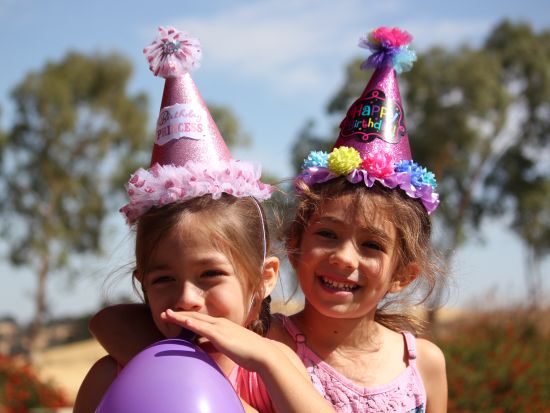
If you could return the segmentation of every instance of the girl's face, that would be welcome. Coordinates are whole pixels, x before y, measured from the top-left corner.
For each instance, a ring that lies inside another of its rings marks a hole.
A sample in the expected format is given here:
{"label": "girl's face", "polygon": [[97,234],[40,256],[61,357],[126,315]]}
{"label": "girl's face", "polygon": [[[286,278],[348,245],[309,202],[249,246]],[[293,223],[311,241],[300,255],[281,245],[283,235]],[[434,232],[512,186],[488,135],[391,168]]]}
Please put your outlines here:
{"label": "girl's face", "polygon": [[396,267],[395,259],[396,231],[394,225],[384,218],[382,213],[372,214],[373,218],[367,221],[362,213],[353,208],[351,197],[341,197],[335,200],[324,201],[318,211],[311,218],[302,236],[301,243],[298,247],[298,254],[291,260],[297,272],[300,284],[308,304],[325,316],[333,318],[354,318],[373,317],[377,306],[386,293],[396,291],[401,288],[392,281]]}
{"label": "girl's face", "polygon": [[176,337],[179,333],[182,327],[162,321],[160,316],[163,311],[170,309],[177,311],[194,311],[217,317],[224,317],[240,325],[246,324],[250,300],[237,274],[237,269],[231,259],[212,244],[211,233],[197,225],[189,225],[184,222],[161,238],[150,258],[148,268],[145,273],[138,275],[142,284],[157,328],[167,337]]}

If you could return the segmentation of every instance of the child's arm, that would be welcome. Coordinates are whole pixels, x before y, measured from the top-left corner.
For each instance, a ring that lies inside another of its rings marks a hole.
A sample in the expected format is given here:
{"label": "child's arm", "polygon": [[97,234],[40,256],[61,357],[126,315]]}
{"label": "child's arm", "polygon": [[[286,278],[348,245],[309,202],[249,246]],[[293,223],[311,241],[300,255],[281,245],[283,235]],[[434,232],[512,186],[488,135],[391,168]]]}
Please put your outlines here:
{"label": "child's arm", "polygon": [[109,356],[105,356],[97,361],[90,369],[83,381],[78,391],[73,410],[73,413],[94,413],[107,389],[116,377],[117,373],[117,366],[115,360]]}
{"label": "child's arm", "polygon": [[443,413],[447,412],[447,407],[448,393],[446,372],[445,359],[441,350],[434,344],[429,341],[422,339],[417,339],[418,360],[418,366],[423,380],[427,395],[427,400],[426,413]]}
{"label": "child's arm", "polygon": [[141,304],[122,304],[104,308],[93,316],[89,323],[89,327],[90,331],[97,340],[113,358],[123,365],[127,364],[129,360],[149,345],[164,338],[155,325],[149,311],[148,306]]}
{"label": "child's arm", "polygon": [[169,310],[161,315],[167,321],[173,322],[187,328],[208,339],[211,343],[235,362],[247,370],[258,372],[265,384],[276,412],[282,413],[291,412],[317,413],[334,412],[333,408],[314,388],[303,365],[295,353],[284,344],[264,338],[255,333],[224,318],[217,318],[194,312],[176,312]]}

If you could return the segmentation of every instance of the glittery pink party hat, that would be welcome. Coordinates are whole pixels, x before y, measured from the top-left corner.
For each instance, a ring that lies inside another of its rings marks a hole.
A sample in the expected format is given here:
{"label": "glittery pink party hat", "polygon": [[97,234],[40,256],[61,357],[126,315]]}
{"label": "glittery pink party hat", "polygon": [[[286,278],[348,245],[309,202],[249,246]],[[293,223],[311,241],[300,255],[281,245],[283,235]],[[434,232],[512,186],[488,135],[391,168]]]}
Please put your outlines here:
{"label": "glittery pink party hat", "polygon": [[379,27],[360,39],[359,45],[369,49],[373,52],[361,66],[362,69],[374,68],[372,76],[360,97],[350,106],[344,119],[340,125],[340,133],[330,154],[313,150],[304,161],[301,172],[296,179],[298,191],[300,181],[310,185],[316,185],[344,175],[350,183],[364,184],[369,188],[378,183],[390,188],[400,188],[413,198],[420,198],[429,214],[439,205],[439,196],[435,193],[436,183],[434,174],[412,161],[411,153],[397,77],[397,74],[410,69],[417,56],[408,46],[412,38],[410,34],[397,28]]}
{"label": "glittery pink party hat", "polygon": [[173,28],[164,29],[160,26],[158,38],[145,48],[144,52],[149,62],[151,71],[156,75],[166,79],[156,131],[156,138],[152,154],[151,165],[157,163],[161,165],[183,165],[189,160],[200,162],[211,163],[220,160],[229,160],[231,155],[196,86],[189,72],[199,66],[201,55],[201,47],[198,40]]}
{"label": "glittery pink party hat", "polygon": [[356,148],[362,156],[371,153],[382,151],[390,154],[394,162],[412,159],[405,123],[405,117],[396,73],[409,69],[416,58],[415,53],[408,46],[412,38],[408,33],[395,28],[389,28],[381,27],[371,32],[364,38],[360,39],[359,45],[369,49],[374,53],[362,64],[361,69],[374,68],[372,76],[359,99],[352,104],[340,126],[340,133],[334,147],[347,146]]}
{"label": "glittery pink party hat", "polygon": [[238,197],[252,197],[260,201],[269,198],[273,189],[260,181],[261,167],[258,163],[240,161],[233,159],[192,78],[189,71],[198,67],[201,54],[201,47],[199,41],[185,33],[172,28],[165,29],[160,26],[158,38],[144,49],[151,70],[155,75],[165,78],[165,83],[150,166],[148,170],[140,168],[133,174],[126,187],[130,201],[120,209],[129,224],[133,224],[144,214],[154,207],[161,207],[167,204],[181,202],[208,194],[217,200],[223,193]]}

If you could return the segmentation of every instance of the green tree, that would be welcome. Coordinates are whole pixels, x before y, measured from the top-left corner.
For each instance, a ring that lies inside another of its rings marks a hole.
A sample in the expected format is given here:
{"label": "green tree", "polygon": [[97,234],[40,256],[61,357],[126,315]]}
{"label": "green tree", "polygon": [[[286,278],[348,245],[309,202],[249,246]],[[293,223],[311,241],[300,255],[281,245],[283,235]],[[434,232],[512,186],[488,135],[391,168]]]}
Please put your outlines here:
{"label": "green tree", "polygon": [[31,352],[36,350],[38,336],[47,313],[46,285],[49,275],[65,271],[77,255],[99,252],[102,221],[108,212],[110,203],[128,169],[139,160],[138,153],[146,141],[147,98],[143,93],[132,97],[125,90],[132,71],[130,63],[118,54],[87,56],[77,53],[69,53],[59,62],[46,64],[40,71],[28,74],[11,93],[16,105],[15,121],[2,148],[3,155],[2,176],[5,189],[2,193],[2,230],[9,240],[9,256],[13,264],[30,268],[36,273],[37,281],[34,316],[30,326],[28,347]]}
{"label": "green tree", "polygon": [[250,146],[252,139],[250,135],[244,131],[240,122],[231,108],[226,106],[213,104],[207,104],[209,111],[229,148],[240,146],[245,147]]}
{"label": "green tree", "polygon": [[530,304],[533,309],[541,304],[543,289],[541,263],[550,254],[550,166],[547,159],[550,154],[550,30],[535,34],[527,24],[513,25],[505,21],[491,35],[486,44],[487,49],[498,56],[503,69],[500,80],[509,86],[515,104],[510,107],[512,121],[519,119],[515,140],[503,150],[501,161],[495,164],[487,180],[495,196],[488,201],[496,204],[504,202],[509,205],[512,217],[510,226],[523,242],[526,252],[525,275]]}
{"label": "green tree", "polygon": [[[442,202],[434,217],[443,229],[438,241],[448,264],[457,248],[480,233],[481,224],[488,218],[505,217],[510,221],[510,228],[522,239],[537,264],[549,252],[550,234],[549,202],[550,170],[542,161],[548,154],[550,135],[550,52],[549,31],[536,33],[526,24],[514,24],[505,21],[495,27],[484,44],[480,48],[463,47],[453,51],[435,47],[418,54],[418,59],[411,71],[403,74],[400,81],[402,95],[405,101],[408,130],[415,160],[435,173]],[[359,97],[370,75],[359,70],[361,59],[356,59],[347,66],[345,84],[328,104],[327,112],[343,116],[353,101]]]}

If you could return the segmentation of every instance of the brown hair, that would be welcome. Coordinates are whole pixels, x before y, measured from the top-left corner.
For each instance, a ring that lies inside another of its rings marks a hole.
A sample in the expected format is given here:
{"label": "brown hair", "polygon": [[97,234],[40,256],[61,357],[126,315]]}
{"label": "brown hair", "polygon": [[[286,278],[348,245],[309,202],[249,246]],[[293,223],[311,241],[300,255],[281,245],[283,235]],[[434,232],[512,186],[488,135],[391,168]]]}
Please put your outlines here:
{"label": "brown hair", "polygon": [[135,247],[136,271],[143,273],[147,270],[152,251],[164,235],[177,228],[185,217],[197,213],[201,213],[201,225],[209,231],[213,244],[227,255],[236,266],[239,275],[245,289],[254,298],[249,316],[252,320],[247,327],[263,336],[269,328],[270,312],[270,296],[263,299],[264,291],[262,280],[262,272],[264,261],[264,241],[265,243],[265,252],[269,253],[269,233],[264,211],[258,201],[250,197],[242,198],[224,194],[218,199],[213,199],[211,195],[205,195],[180,203],[172,203],[152,210],[141,216],[136,225],[136,243]]}
{"label": "brown hair", "polygon": [[352,212],[362,214],[366,217],[376,214],[383,214],[384,218],[393,224],[397,232],[396,261],[397,269],[414,262],[421,268],[421,273],[406,291],[386,297],[376,311],[375,320],[394,331],[408,330],[419,334],[422,330],[422,321],[410,311],[414,305],[425,303],[438,288],[443,280],[439,257],[431,246],[431,220],[420,200],[409,197],[401,190],[387,188],[377,183],[370,189],[364,185],[352,184],[342,177],[311,187],[302,182],[294,219],[290,223],[284,234],[287,251],[290,257],[299,258],[303,233],[314,213],[318,211],[324,201],[337,199],[345,196],[350,197],[355,208]]}

